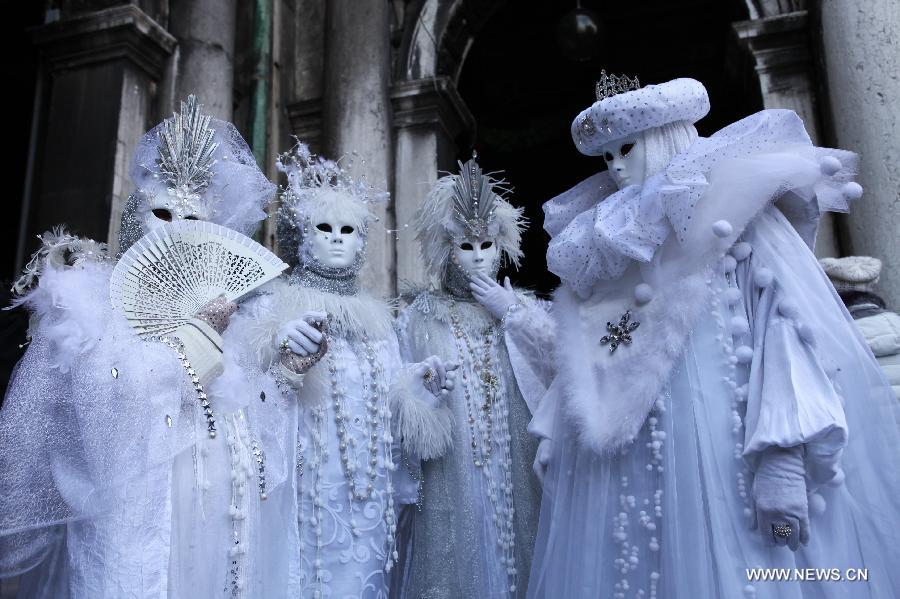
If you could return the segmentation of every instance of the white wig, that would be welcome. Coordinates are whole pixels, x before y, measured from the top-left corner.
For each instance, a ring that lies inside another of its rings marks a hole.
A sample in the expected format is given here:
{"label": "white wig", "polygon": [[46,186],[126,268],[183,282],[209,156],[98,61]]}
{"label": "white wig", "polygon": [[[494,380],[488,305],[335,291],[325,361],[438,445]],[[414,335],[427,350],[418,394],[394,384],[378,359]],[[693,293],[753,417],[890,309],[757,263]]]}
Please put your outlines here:
{"label": "white wig", "polygon": [[510,192],[505,186],[505,181],[493,178],[487,173],[483,173],[476,161],[477,156],[473,152],[473,157],[464,164],[459,162],[460,173],[456,175],[450,174],[438,179],[415,214],[414,221],[416,236],[428,273],[441,281],[445,278],[453,246],[468,237],[489,237],[493,239],[504,259],[518,267],[522,254],[521,247],[521,233],[527,225],[522,208],[513,207],[504,197]]}

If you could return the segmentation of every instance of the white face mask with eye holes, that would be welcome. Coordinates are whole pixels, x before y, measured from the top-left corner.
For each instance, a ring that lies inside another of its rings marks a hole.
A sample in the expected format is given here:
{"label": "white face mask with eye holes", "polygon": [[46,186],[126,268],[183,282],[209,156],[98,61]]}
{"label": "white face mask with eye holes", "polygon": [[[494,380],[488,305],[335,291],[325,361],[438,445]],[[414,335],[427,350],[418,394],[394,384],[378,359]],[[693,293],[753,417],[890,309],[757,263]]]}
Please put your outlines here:
{"label": "white face mask with eye holes", "polygon": [[176,210],[171,208],[169,198],[164,194],[160,194],[150,198],[148,206],[143,210],[139,210],[140,220],[143,230],[144,235],[157,228],[171,222],[181,220],[208,220],[209,215],[200,208],[193,210]]}
{"label": "white face mask with eye holes", "polygon": [[642,135],[613,141],[603,145],[603,156],[611,176],[619,189],[632,185],[643,185],[646,175],[646,154]]}
{"label": "white face mask with eye holes", "polygon": [[363,246],[362,236],[354,225],[336,218],[330,219],[314,224],[310,233],[309,250],[311,257],[323,266],[330,268],[345,268],[352,265]]}
{"label": "white face mask with eye holes", "polygon": [[493,278],[496,274],[496,268],[499,264],[498,248],[494,239],[489,237],[481,238],[475,238],[467,237],[457,242],[454,246],[452,255],[454,260],[468,276],[481,273]]}

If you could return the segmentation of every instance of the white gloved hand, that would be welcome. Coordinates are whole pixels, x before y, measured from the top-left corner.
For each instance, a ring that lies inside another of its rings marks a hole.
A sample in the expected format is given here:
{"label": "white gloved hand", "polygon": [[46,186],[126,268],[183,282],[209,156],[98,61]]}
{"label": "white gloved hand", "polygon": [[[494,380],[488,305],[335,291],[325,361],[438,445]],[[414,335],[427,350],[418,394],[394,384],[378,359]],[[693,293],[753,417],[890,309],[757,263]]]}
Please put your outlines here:
{"label": "white gloved hand", "polygon": [[[769,448],[761,458],[753,480],[752,493],[755,506],[753,528],[758,528],[760,533],[770,545],[786,545],[795,552],[801,543],[806,545],[810,538],[807,493],[804,464],[801,447],[797,446],[789,448]],[[790,534],[783,536],[775,535],[774,531],[785,526],[790,527]]]}
{"label": "white gloved hand", "polygon": [[414,373],[435,400],[431,405],[435,407],[440,403],[442,398],[446,397],[453,389],[455,385],[456,370],[459,366],[455,364],[445,366],[442,360],[436,356],[431,356],[414,366]]}
{"label": "white gloved hand", "polygon": [[537,449],[533,465],[533,470],[541,485],[543,486],[545,477],[550,459],[552,447],[552,441],[548,438],[542,438]]}
{"label": "white gloved hand", "polygon": [[503,319],[511,305],[517,304],[517,298],[508,277],[505,278],[503,287],[483,273],[477,273],[470,278],[470,288],[475,299],[490,313],[497,319]]}
{"label": "white gloved hand", "polygon": [[313,323],[323,323],[327,315],[323,312],[307,311],[298,319],[287,322],[279,330],[276,340],[276,349],[282,352],[288,350],[302,357],[310,356],[318,352],[324,336],[322,332],[313,326]]}

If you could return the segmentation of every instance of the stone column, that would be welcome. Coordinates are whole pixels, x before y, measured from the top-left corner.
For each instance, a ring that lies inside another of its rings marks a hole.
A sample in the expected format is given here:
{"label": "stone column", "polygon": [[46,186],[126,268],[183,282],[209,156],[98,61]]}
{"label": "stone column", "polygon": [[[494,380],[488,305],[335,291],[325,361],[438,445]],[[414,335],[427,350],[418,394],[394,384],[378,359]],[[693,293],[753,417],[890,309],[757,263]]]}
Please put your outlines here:
{"label": "stone column", "polygon": [[[765,108],[782,108],[794,110],[804,122],[813,142],[818,145],[822,143],[820,133],[820,115],[816,94],[816,83],[813,63],[811,59],[808,11],[800,10],[780,14],[776,14],[756,19],[735,23],[733,26],[738,38],[754,57]],[[816,254],[821,257],[839,255],[839,247],[833,215],[827,213],[821,221],[816,242]]]}
{"label": "stone column", "polygon": [[475,130],[474,119],[449,78],[442,77],[399,82],[392,89],[395,135],[395,182],[394,205],[397,227],[397,280],[405,283],[426,284],[423,264],[414,232],[410,226],[414,213],[437,178],[439,171],[455,171],[455,161],[461,147],[465,150],[471,143],[471,133]]}
{"label": "stone column", "polygon": [[31,191],[24,199],[17,260],[19,267],[34,248],[34,236],[56,224],[65,223],[76,233],[100,240],[116,242],[122,206],[130,191],[128,165],[139,138],[147,128],[152,97],[167,58],[176,41],[156,22],[133,4],[78,15],[39,27],[32,33],[41,53],[44,81],[37,103],[42,113],[32,144],[36,151],[30,168],[31,178],[26,187]]}
{"label": "stone column", "polygon": [[[383,0],[327,0],[325,14],[325,37],[324,80],[322,104],[322,138],[323,154],[334,159],[353,152],[358,154],[353,171],[355,176],[365,175],[370,184],[385,190],[391,190],[392,176],[390,81],[390,4]],[[376,294],[388,296],[396,295],[396,261],[394,237],[394,211],[391,204],[376,209],[381,222],[372,224],[369,235],[367,263],[362,274],[362,283]]]}
{"label": "stone column", "polygon": [[884,266],[880,287],[890,308],[900,309],[900,100],[900,4],[894,0],[823,0],[819,3],[822,54],[829,109],[829,118],[834,144],[858,152],[861,158],[859,181],[865,190],[863,196],[853,207],[848,218],[848,245],[845,253],[871,255],[882,259]]}
{"label": "stone column", "polygon": [[236,18],[236,0],[171,0],[169,30],[178,41],[170,69],[170,76],[163,99],[160,118],[168,116],[178,102],[193,93],[203,105],[203,112],[220,119],[230,121],[233,113],[233,91]]}

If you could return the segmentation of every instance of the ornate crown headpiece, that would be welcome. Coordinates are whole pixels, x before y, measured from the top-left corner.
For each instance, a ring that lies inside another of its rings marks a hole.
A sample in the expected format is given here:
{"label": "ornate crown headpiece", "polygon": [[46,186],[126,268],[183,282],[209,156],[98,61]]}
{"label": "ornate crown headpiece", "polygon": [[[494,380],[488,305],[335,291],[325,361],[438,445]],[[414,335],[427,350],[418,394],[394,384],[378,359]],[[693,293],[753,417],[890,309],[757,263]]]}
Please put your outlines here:
{"label": "ornate crown headpiece", "polygon": [[211,168],[215,163],[213,156],[219,144],[214,142],[215,130],[209,126],[211,117],[200,113],[201,106],[194,95],[189,95],[187,101],[180,103],[181,113],[175,112],[172,117],[166,120],[159,134],[159,140],[157,166],[160,174],[165,180],[172,198],[184,207],[192,206],[199,202],[201,193],[208,187],[213,173]]}
{"label": "ornate crown headpiece", "polygon": [[640,89],[641,85],[637,77],[631,78],[623,75],[619,76],[613,74],[609,74],[602,68],[600,78],[595,86],[595,92],[597,101],[601,100],[623,93]]}
{"label": "ornate crown headpiece", "polygon": [[[280,207],[278,213],[278,228],[279,246],[284,259],[288,261],[296,260],[298,250],[310,226],[309,219],[323,201],[330,202],[332,209],[343,214],[358,224],[361,235],[365,238],[369,221],[378,219],[372,211],[372,204],[388,200],[389,193],[375,189],[363,178],[356,178],[351,175],[355,156],[339,161],[326,159],[311,152],[306,144],[299,142],[290,150],[278,156],[277,169],[287,175],[288,185],[282,190]],[[340,193],[324,195],[322,191],[335,191]]]}

